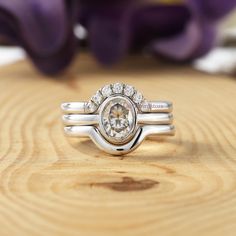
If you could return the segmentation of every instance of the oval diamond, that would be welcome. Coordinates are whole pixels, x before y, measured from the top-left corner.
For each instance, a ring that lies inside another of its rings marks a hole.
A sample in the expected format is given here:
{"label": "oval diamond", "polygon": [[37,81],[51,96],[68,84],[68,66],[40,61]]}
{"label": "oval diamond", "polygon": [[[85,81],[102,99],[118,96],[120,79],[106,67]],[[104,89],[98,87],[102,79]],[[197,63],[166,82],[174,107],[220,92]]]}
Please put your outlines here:
{"label": "oval diamond", "polygon": [[136,125],[136,111],[131,101],[127,98],[119,96],[115,97],[112,97],[105,102],[103,104],[100,110],[100,130],[104,137],[109,141],[115,142],[116,143],[123,143],[127,142],[133,133],[134,129]]}

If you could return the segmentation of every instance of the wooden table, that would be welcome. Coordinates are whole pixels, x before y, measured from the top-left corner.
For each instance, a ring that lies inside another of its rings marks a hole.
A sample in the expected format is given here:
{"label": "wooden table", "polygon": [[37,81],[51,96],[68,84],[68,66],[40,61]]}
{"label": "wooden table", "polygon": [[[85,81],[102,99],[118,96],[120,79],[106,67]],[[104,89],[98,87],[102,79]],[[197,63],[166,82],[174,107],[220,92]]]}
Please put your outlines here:
{"label": "wooden table", "polygon": [[[119,236],[128,235],[132,236],[173,235],[187,236],[198,235],[235,235],[236,229],[236,80],[232,78],[206,75],[186,67],[163,65],[150,59],[131,58],[111,70],[100,67],[88,55],[82,55],[66,75],[56,78],[45,77],[35,71],[26,61],[0,69],[0,209],[0,236],[25,236],[43,235],[49,236],[74,235]],[[165,139],[148,139],[135,152],[120,158],[108,155],[97,149],[90,140],[65,138],[62,131],[59,106],[62,101],[86,100],[102,85],[117,81],[132,84],[146,95],[146,99],[164,99],[174,101],[175,124],[177,129],[176,136]]]}

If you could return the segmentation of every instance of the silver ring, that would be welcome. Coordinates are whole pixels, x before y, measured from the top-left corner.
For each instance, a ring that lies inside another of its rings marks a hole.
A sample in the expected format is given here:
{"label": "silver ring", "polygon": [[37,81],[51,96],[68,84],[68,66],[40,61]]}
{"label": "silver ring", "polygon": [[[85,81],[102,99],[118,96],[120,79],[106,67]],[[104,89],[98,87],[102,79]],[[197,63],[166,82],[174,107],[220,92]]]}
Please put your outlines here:
{"label": "silver ring", "polygon": [[165,101],[147,101],[140,92],[136,90],[133,86],[120,83],[113,84],[107,85],[98,90],[89,102],[70,102],[61,104],[61,109],[63,113],[62,118],[65,134],[72,137],[90,137],[95,144],[101,149],[109,154],[118,155],[126,154],[136,149],[147,136],[154,135],[160,136],[163,135],[175,135],[175,127],[173,126],[172,103]]}

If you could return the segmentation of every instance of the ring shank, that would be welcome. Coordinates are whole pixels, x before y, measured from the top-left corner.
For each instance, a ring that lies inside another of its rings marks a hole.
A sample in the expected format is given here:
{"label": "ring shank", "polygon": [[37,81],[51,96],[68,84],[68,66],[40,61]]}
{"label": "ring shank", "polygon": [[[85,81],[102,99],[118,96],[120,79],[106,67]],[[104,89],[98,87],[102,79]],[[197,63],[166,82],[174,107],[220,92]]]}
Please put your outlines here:
{"label": "ring shank", "polygon": [[[141,111],[143,111],[145,113],[168,113],[172,111],[173,109],[172,103],[168,101],[148,101],[147,103],[143,104],[140,105]],[[61,108],[62,112],[65,114],[87,114],[89,113],[86,108],[87,102],[69,102],[67,103],[62,103]]]}
{"label": "ring shank", "polygon": [[[140,127],[141,129],[145,130],[145,132],[146,136],[161,135],[166,135],[171,136],[175,134],[175,127],[172,125],[145,125]],[[77,125],[79,126],[65,126],[64,129],[65,134],[72,137],[88,137],[90,133],[88,131],[94,126],[81,126]]]}
{"label": "ring shank", "polygon": [[[147,113],[143,114],[137,114],[137,124],[148,125],[157,125],[168,124],[172,124],[173,120],[173,115],[170,113]],[[98,125],[99,123],[99,115],[97,114],[66,114],[62,116],[62,120],[65,126],[66,125]]]}
{"label": "ring shank", "polygon": [[85,109],[85,105],[86,107],[87,102],[70,102],[66,103],[62,103],[61,105],[61,109],[63,113],[68,114],[75,114],[73,113],[82,114],[86,114]]}

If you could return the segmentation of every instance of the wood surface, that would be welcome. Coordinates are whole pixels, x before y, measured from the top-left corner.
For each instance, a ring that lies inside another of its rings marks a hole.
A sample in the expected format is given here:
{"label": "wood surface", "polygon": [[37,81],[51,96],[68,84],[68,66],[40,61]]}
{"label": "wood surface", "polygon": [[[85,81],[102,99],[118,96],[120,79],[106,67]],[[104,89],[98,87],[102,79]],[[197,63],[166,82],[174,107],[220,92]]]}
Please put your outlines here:
{"label": "wood surface", "polygon": [[[236,80],[232,78],[206,75],[184,66],[164,65],[151,59],[130,58],[112,69],[106,69],[98,65],[88,55],[81,55],[67,73],[56,78],[46,77],[37,72],[27,61],[0,68],[0,236],[7,236],[65,236],[86,236],[127,235],[132,236],[173,235],[188,236],[235,235],[236,229]],[[68,138],[63,136],[59,106],[61,102],[86,100],[102,85],[118,81],[131,84],[145,94],[147,99],[158,99],[174,101],[174,111],[176,130],[176,136],[163,139],[148,139],[134,152],[121,158],[108,155],[97,149],[90,140]]]}

